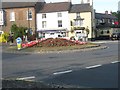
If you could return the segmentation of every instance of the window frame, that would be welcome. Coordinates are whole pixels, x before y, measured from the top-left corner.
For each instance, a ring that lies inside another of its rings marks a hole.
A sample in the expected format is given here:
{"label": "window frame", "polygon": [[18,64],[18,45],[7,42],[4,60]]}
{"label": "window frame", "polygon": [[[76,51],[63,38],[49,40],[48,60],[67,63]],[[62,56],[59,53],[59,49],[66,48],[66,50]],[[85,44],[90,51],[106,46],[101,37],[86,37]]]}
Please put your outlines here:
{"label": "window frame", "polygon": [[60,18],[62,17],[62,13],[60,11],[58,14],[57,12],[57,17]]}
{"label": "window frame", "polygon": [[76,13],[76,18],[80,18],[80,13]]}
{"label": "window frame", "polygon": [[58,27],[62,27],[63,26],[62,21],[63,20],[58,20]]}
{"label": "window frame", "polygon": [[15,21],[15,13],[16,12],[12,11],[10,13],[10,21]]}
{"label": "window frame", "polygon": [[47,22],[46,21],[42,21],[42,28],[46,28],[47,26]]}
{"label": "window frame", "polygon": [[48,18],[46,16],[46,14],[42,14],[42,19]]}
{"label": "window frame", "polygon": [[82,19],[80,20],[75,20],[75,21],[74,25],[77,26],[82,26],[83,24],[83,20]]}
{"label": "window frame", "polygon": [[32,14],[32,10],[28,10],[27,13],[27,20],[32,20],[32,16],[33,18]]}

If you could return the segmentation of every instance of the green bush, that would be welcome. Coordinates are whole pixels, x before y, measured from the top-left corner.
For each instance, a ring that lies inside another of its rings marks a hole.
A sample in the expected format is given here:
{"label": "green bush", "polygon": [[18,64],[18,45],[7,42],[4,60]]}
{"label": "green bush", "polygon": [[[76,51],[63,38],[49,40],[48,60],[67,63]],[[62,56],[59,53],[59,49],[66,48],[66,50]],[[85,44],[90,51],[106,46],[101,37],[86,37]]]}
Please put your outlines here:
{"label": "green bush", "polygon": [[8,41],[8,38],[9,34],[7,33],[3,33],[5,34],[0,35],[0,43],[3,42],[4,42],[4,43]]}
{"label": "green bush", "polygon": [[23,27],[21,26],[19,27],[15,24],[14,23],[11,27],[11,34],[12,32],[15,40],[17,37],[23,37],[21,36],[25,35],[25,30],[27,30],[27,27]]}

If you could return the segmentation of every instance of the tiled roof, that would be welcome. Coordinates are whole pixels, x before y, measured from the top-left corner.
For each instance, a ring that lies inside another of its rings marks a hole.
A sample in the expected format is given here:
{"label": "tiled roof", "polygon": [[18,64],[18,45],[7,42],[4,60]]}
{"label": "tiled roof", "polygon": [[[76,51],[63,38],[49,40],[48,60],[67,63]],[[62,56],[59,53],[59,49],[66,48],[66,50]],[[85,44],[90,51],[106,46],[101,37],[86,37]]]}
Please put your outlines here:
{"label": "tiled roof", "polygon": [[3,9],[10,8],[14,8],[27,7],[34,7],[36,3],[37,2],[2,2],[2,7]]}
{"label": "tiled roof", "polygon": [[98,19],[116,19],[118,18],[110,14],[106,14],[100,13],[95,13],[95,18]]}
{"label": "tiled roof", "polygon": [[71,7],[70,13],[85,12],[91,12],[92,10],[91,6],[89,5],[91,4],[86,4],[88,3],[84,4],[73,4]]}
{"label": "tiled roof", "polygon": [[71,3],[69,2],[59,2],[57,3],[48,3],[44,4],[44,8],[43,6],[42,10],[39,11],[39,13],[44,13],[55,12],[64,11],[68,11],[70,7]]}
{"label": "tiled roof", "polygon": [[[5,2],[5,0],[3,0],[2,3],[2,7],[3,9],[10,8],[15,8],[28,7],[35,7],[36,5],[42,5],[40,4],[45,3],[44,0],[22,0],[16,1],[18,0],[13,0],[10,2]],[[7,0],[9,1],[11,0]],[[39,7],[41,6],[37,6]]]}

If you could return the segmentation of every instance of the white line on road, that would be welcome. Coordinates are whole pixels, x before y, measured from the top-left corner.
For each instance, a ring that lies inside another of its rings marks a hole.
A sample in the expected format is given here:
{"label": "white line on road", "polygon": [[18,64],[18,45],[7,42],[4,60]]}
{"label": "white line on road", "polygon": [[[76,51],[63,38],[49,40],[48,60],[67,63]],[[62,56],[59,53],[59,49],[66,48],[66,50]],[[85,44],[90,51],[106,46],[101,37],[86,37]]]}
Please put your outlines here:
{"label": "white line on road", "polygon": [[28,77],[18,78],[15,80],[23,80],[34,79],[36,77],[34,76],[30,76],[32,77]]}
{"label": "white line on road", "polygon": [[66,71],[65,71],[53,73],[53,75],[63,74],[72,72],[72,70],[68,70]]}
{"label": "white line on road", "polygon": [[89,69],[99,67],[103,65],[100,64],[98,65],[97,65],[86,67],[86,69]]}
{"label": "white line on road", "polygon": [[120,61],[112,61],[114,62],[110,62],[112,63],[115,64],[113,63],[118,63]]}

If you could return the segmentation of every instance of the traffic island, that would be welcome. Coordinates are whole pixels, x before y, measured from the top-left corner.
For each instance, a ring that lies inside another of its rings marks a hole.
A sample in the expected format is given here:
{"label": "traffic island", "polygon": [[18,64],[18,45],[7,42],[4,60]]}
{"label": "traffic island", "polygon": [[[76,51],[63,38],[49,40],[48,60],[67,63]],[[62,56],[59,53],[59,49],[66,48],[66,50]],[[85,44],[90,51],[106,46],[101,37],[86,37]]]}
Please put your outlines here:
{"label": "traffic island", "polygon": [[84,50],[88,49],[86,50],[90,49],[90,51],[92,47],[92,49],[96,48],[95,49],[99,47],[104,48],[102,47],[98,44],[91,43],[89,42],[85,42],[77,41],[69,40],[61,38],[57,38],[53,39],[54,38],[50,38],[48,39],[40,40],[36,41],[32,41],[27,43],[22,44],[22,47],[19,51],[17,45],[15,46],[10,46],[6,47],[3,51],[11,52],[14,53],[12,52],[19,53],[39,53],[54,52],[65,52],[69,51],[70,53],[70,51],[83,50],[84,48]]}

